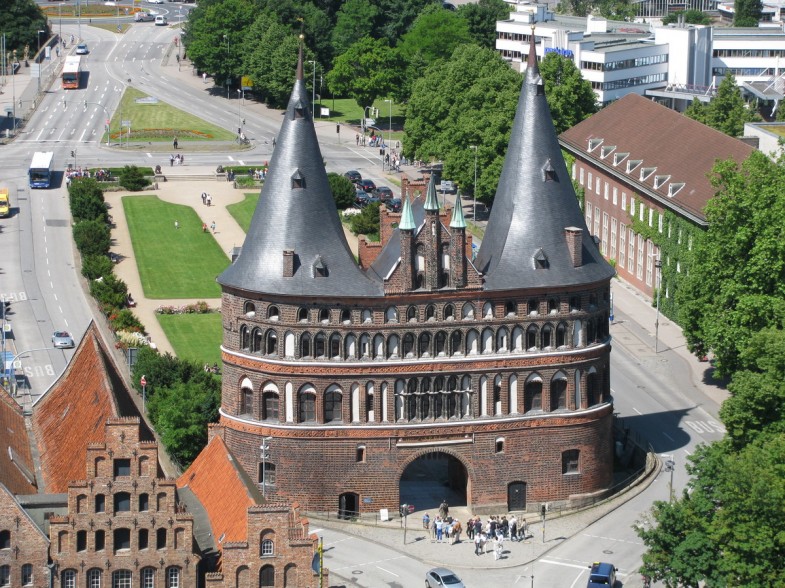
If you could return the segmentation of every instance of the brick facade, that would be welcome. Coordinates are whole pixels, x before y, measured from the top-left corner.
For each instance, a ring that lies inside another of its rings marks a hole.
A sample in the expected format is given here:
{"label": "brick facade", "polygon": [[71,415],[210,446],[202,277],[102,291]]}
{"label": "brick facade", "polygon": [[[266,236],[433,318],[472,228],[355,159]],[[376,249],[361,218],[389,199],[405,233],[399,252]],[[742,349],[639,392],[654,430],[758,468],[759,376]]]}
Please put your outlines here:
{"label": "brick facade", "polygon": [[49,539],[30,518],[8,489],[0,483],[0,578],[4,578],[6,574],[9,579],[7,586],[29,586],[35,588],[45,588],[49,586],[49,571],[47,567],[49,550]]}
{"label": "brick facade", "polygon": [[118,418],[107,421],[105,443],[92,443],[87,448],[86,479],[68,483],[68,515],[50,518],[51,559],[56,571],[55,587],[90,586],[92,577],[99,577],[102,586],[112,586],[115,579],[129,578],[132,586],[142,585],[142,579],[148,576],[154,578],[155,586],[196,587],[199,558],[193,536],[193,517],[178,502],[175,481],[161,477],[159,472],[157,443],[139,441],[139,418]]}

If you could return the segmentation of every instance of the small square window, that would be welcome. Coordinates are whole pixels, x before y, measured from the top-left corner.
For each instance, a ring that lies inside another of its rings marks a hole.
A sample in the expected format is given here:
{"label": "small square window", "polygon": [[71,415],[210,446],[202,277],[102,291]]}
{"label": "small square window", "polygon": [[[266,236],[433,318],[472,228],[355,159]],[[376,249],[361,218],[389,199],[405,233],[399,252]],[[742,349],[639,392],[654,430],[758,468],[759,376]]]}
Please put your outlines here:
{"label": "small square window", "polygon": [[361,463],[367,462],[366,461],[366,447],[363,445],[361,445],[356,448],[356,462]]}
{"label": "small square window", "polygon": [[131,476],[131,459],[115,459],[113,463],[114,473],[114,477],[123,476]]}
{"label": "small square window", "polygon": [[505,441],[504,438],[500,438],[495,441],[495,453],[499,454],[504,452]]}

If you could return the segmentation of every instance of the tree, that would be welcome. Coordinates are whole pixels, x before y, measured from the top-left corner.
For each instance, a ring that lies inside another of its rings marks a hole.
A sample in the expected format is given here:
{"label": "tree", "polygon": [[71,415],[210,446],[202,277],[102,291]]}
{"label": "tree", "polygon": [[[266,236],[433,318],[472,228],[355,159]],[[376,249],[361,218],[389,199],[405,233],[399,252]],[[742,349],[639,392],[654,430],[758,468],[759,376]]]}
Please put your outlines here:
{"label": "tree", "polygon": [[762,15],[762,0],[735,0],[734,7],[734,14],[733,27],[757,27]]}
{"label": "tree", "polygon": [[[3,24],[3,32],[6,37],[6,47],[9,52],[16,51],[16,56],[18,60],[22,59],[25,46],[29,46],[32,52],[36,50],[39,42],[38,31],[45,31],[47,39],[50,34],[47,18],[36,3],[32,0],[6,0],[0,4],[0,20]],[[43,33],[40,40],[43,41]]]}
{"label": "tree", "polygon": [[458,9],[458,15],[466,20],[469,33],[474,43],[489,49],[495,49],[496,34],[496,21],[508,19],[512,8],[503,0],[479,0],[478,2],[463,4]]}
{"label": "tree", "polygon": [[353,205],[356,197],[356,190],[353,183],[346,177],[338,173],[330,172],[328,178],[333,198],[335,200],[338,210],[343,210]]}
{"label": "tree", "polygon": [[378,12],[376,6],[368,0],[347,0],[338,11],[336,23],[332,33],[332,44],[335,55],[341,55],[356,41],[368,35],[373,28],[373,24]]}
{"label": "tree", "polygon": [[729,72],[723,79],[717,89],[717,93],[708,104],[704,104],[695,99],[685,112],[687,116],[733,137],[737,137],[743,135],[745,123],[760,120],[759,116],[753,111],[748,108],[742,97],[740,88],[737,86],[734,75]]}
{"label": "tree", "polygon": [[391,48],[385,39],[374,40],[369,37],[365,37],[352,45],[346,52],[335,59],[334,66],[325,78],[332,94],[351,97],[362,107],[370,106],[377,98],[390,95],[399,83],[399,73],[402,69],[402,63],[398,52]]}
{"label": "tree", "polygon": [[632,21],[636,15],[636,6],[632,4],[629,0],[600,0],[597,4],[599,9],[600,15],[605,18],[622,21]]}
{"label": "tree", "polygon": [[119,184],[123,187],[130,191],[140,191],[147,187],[150,183],[144,175],[141,169],[134,165],[126,165],[120,173],[119,178]]}
{"label": "tree", "polygon": [[582,121],[598,110],[596,93],[592,90],[590,81],[584,79],[572,59],[563,56],[555,52],[551,52],[546,54],[539,66],[540,72],[544,82],[546,97],[557,133],[561,133]]}
{"label": "tree", "polygon": [[105,255],[87,255],[82,257],[82,275],[89,280],[93,280],[111,274],[113,270],[113,262]]}
{"label": "tree", "polygon": [[709,15],[697,9],[691,9],[687,10],[682,10],[670,13],[663,18],[663,25],[666,25],[678,22],[680,17],[684,16],[684,22],[688,24],[709,25],[711,24],[711,19]]}
{"label": "tree", "polygon": [[121,280],[113,274],[108,274],[90,282],[90,293],[100,304],[104,312],[108,312],[112,309],[122,308],[126,304],[128,292],[127,285]]}
{"label": "tree", "polygon": [[76,224],[84,220],[100,220],[107,223],[108,217],[107,208],[102,190],[95,179],[91,178],[74,178],[69,187],[69,204],[73,220]]}
{"label": "tree", "polygon": [[435,4],[441,6],[441,0],[375,0],[374,3],[378,10],[374,30],[368,33],[375,38],[386,38],[390,46],[394,46],[398,41],[409,29],[424,7]]}
{"label": "tree", "polygon": [[691,270],[676,293],[679,316],[690,349],[698,355],[704,355],[710,349],[715,357],[715,365],[720,375],[730,375],[740,369],[755,369],[747,353],[753,334],[768,327],[782,328],[785,323],[785,243],[781,237],[785,229],[785,194],[781,191],[785,181],[785,163],[775,162],[756,150],[740,167],[732,160],[717,163],[712,172],[712,183],[717,193],[706,207],[705,212],[709,227],[705,234],[693,244],[688,265]]}
{"label": "tree", "polygon": [[456,181],[461,187],[474,189],[474,170],[475,154],[468,146],[477,145],[477,188],[475,192],[479,200],[490,202],[498,181],[520,92],[522,80],[496,52],[471,44],[458,46],[449,60],[436,62],[414,83],[405,125],[406,137],[403,148],[407,157],[420,160],[441,159],[444,163],[444,175]]}
{"label": "tree", "polygon": [[74,225],[73,230],[74,240],[77,248],[82,255],[108,255],[111,242],[110,230],[103,219],[85,220]]}
{"label": "tree", "polygon": [[141,393],[140,379],[144,375],[147,381],[146,393],[150,398],[158,388],[172,387],[179,379],[180,366],[181,360],[169,353],[162,354],[158,351],[149,347],[141,347],[138,352],[137,359],[132,368],[132,383],[135,389]]}
{"label": "tree", "polygon": [[417,18],[408,32],[402,37],[398,47],[404,59],[408,62],[416,59],[417,66],[429,65],[438,59],[447,59],[458,45],[470,42],[470,36],[467,21],[456,12],[444,9],[438,5],[432,5],[426,7]]}
{"label": "tree", "polygon": [[368,205],[358,214],[351,217],[350,222],[351,231],[356,235],[378,236],[380,229],[380,221],[379,217],[380,203],[376,202]]}

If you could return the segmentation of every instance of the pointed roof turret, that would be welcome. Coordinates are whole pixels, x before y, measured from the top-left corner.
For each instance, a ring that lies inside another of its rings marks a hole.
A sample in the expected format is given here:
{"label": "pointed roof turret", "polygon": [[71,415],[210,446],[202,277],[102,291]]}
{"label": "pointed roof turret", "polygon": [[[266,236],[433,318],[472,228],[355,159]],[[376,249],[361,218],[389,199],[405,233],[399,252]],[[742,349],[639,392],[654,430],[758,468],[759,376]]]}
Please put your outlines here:
{"label": "pointed roof turret", "polygon": [[435,179],[435,174],[431,173],[426,193],[426,199],[424,205],[424,209],[427,211],[438,211],[439,209],[438,197],[436,192]]}
{"label": "pointed roof turret", "polygon": [[401,221],[397,227],[401,230],[413,230],[417,228],[415,223],[411,205],[409,198],[404,198],[401,215]]}
{"label": "pointed roof turret", "polygon": [[450,227],[455,228],[466,228],[466,223],[463,211],[460,195],[456,196],[455,206],[453,210]]}
{"label": "pointed roof turret", "polygon": [[[544,86],[536,60],[536,47],[532,30],[527,67],[506,156],[486,231],[475,262],[476,268],[485,275],[485,286],[488,291],[591,283],[611,278],[615,271],[604,259],[591,238],[565,165],[545,95]],[[579,262],[574,263],[566,231],[568,227],[583,230],[576,255]],[[541,263],[544,255],[548,263]]]}
{"label": "pointed roof turret", "polygon": [[328,181],[310,110],[310,97],[303,79],[303,57],[301,45],[298,57],[297,76],[280,131],[264,185],[239,257],[217,278],[220,285],[248,291],[282,295],[315,296],[383,296],[382,284],[371,279],[358,266],[346,240]]}

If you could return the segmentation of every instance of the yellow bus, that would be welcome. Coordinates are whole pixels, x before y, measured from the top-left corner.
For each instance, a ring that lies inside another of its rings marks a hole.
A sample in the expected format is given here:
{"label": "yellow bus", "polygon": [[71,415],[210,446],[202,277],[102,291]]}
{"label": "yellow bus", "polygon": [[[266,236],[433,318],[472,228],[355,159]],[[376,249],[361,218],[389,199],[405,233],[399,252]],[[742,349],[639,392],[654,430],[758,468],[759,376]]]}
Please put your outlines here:
{"label": "yellow bus", "polygon": [[10,216],[10,203],[8,189],[4,187],[0,187],[0,217],[6,217]]}

